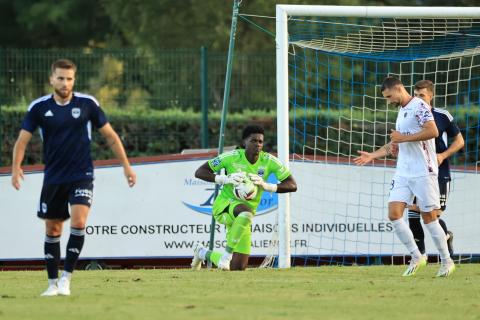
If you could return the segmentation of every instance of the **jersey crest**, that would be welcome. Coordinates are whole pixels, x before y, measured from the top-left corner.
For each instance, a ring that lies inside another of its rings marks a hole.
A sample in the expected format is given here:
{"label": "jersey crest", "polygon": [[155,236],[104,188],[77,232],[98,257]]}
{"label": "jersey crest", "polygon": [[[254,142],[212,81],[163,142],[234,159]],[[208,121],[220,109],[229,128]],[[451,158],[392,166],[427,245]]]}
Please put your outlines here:
{"label": "jersey crest", "polygon": [[79,108],[72,108],[71,112],[72,116],[72,117],[76,119],[80,117],[81,113],[81,109]]}

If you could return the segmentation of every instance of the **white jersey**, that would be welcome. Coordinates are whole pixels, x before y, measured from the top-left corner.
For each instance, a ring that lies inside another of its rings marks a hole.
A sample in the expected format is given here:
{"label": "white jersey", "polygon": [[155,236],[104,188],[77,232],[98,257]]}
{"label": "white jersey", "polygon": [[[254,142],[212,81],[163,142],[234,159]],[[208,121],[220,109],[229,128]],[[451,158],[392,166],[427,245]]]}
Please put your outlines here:
{"label": "white jersey", "polygon": [[[438,167],[435,149],[435,138],[424,141],[419,141],[399,143],[399,148],[396,172],[396,175],[404,177],[418,177],[430,175],[438,175]],[[396,122],[396,130],[405,135],[410,135],[415,134],[421,131],[425,123],[429,121],[435,121],[429,105],[419,98],[413,97],[406,106],[400,107]]]}

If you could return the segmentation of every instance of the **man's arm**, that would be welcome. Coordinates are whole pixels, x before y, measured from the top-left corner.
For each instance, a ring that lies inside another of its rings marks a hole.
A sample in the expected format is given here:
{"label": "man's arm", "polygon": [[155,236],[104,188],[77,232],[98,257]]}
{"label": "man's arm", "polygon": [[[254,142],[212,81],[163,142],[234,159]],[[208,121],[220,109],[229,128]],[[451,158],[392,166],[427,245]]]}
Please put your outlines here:
{"label": "man's arm", "polygon": [[383,146],[371,153],[366,152],[362,151],[357,152],[361,155],[355,158],[354,159],[354,164],[362,166],[374,160],[375,159],[385,157],[390,154],[391,154],[391,141]]}
{"label": "man's arm", "polygon": [[452,155],[460,150],[464,145],[464,140],[462,134],[459,132],[453,139],[452,143],[449,146],[444,152],[440,153],[437,154],[438,165],[440,165],[444,160],[448,158]]}
{"label": "man's arm", "polygon": [[215,182],[215,174],[210,167],[208,163],[209,162],[206,162],[198,168],[195,173],[195,177],[202,180],[209,182]]}
{"label": "man's arm", "polygon": [[131,167],[125,151],[122,143],[118,135],[113,129],[109,123],[108,123],[98,130],[105,139],[106,139],[107,143],[110,147],[120,162],[124,169],[124,174],[130,187],[133,187],[136,183],[136,175]]}
{"label": "man's arm", "polygon": [[22,129],[19,134],[18,138],[14,146],[12,158],[12,176],[11,181],[12,185],[16,190],[20,190],[20,180],[24,178],[23,174],[23,170],[21,169],[21,165],[23,161],[25,154],[26,148],[28,144],[32,137],[32,133],[28,131]]}
{"label": "man's arm", "polygon": [[278,184],[277,183],[277,188],[276,193],[281,193],[296,192],[297,190],[297,185],[295,180],[291,174],[290,176],[289,176]]}
{"label": "man's arm", "polygon": [[414,134],[410,135],[404,135],[397,131],[392,129],[390,134],[391,142],[397,143],[408,142],[419,141],[423,141],[438,137],[438,131],[435,121],[431,120],[424,123],[422,130]]}

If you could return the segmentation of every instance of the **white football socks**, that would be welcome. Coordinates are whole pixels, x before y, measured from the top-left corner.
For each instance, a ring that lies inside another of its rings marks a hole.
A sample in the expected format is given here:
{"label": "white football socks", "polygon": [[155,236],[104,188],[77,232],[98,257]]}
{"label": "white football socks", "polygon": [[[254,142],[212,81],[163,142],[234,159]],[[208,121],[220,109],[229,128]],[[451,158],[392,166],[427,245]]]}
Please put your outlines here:
{"label": "white football socks", "polygon": [[436,246],[440,256],[442,263],[448,262],[450,259],[450,257],[447,244],[447,239],[444,231],[440,225],[438,220],[435,220],[425,225],[429,232],[435,245]]}
{"label": "white football socks", "polygon": [[68,272],[64,270],[62,273],[62,277],[65,277],[69,280],[71,280],[72,274],[71,272]]}
{"label": "white football socks", "polygon": [[391,221],[394,227],[395,233],[400,241],[405,245],[407,249],[410,253],[413,259],[417,260],[421,258],[421,254],[415,242],[413,234],[410,229],[406,223],[404,219],[400,218],[400,219]]}
{"label": "white football socks", "polygon": [[48,279],[49,286],[53,285],[57,285],[58,278],[54,278],[56,279]]}

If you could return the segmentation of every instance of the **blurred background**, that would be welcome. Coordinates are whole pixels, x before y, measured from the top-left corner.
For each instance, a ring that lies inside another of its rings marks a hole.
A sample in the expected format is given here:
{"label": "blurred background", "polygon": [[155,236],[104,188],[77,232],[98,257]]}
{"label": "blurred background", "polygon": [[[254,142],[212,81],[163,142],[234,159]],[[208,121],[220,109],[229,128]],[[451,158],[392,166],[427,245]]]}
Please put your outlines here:
{"label": "blurred background", "polygon": [[[130,157],[177,153],[184,149],[215,148],[218,141],[233,1],[219,0],[145,0],[141,1],[111,0],[20,0],[14,1],[0,0],[0,134],[2,141],[0,152],[0,166],[10,166],[12,148],[26,110],[31,101],[50,92],[48,81],[50,63],[59,58],[69,58],[77,64],[78,68],[75,90],[95,96],[106,111],[112,124],[122,137]],[[369,1],[344,0],[330,1],[301,1],[243,0],[240,7],[240,17],[237,29],[231,91],[225,143],[230,146],[238,143],[239,130],[248,122],[255,121],[267,127],[266,150],[275,151],[276,132],[275,63],[275,3],[298,4],[452,6],[479,6],[480,0],[458,0],[454,2],[441,0]],[[32,142],[24,164],[41,164],[41,144]],[[105,159],[114,156],[102,144],[101,138],[96,140],[100,143],[94,145],[94,158]],[[202,104],[208,114],[206,130],[201,130]]]}

